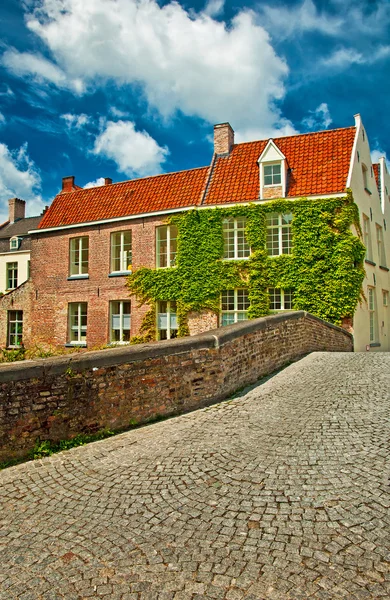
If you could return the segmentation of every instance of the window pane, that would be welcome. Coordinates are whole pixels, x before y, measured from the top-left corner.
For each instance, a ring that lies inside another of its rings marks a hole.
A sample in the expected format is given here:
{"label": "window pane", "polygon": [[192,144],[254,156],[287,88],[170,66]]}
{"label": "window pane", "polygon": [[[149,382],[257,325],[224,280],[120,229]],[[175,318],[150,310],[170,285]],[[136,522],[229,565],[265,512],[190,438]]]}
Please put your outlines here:
{"label": "window pane", "polygon": [[168,252],[167,239],[167,230],[168,230],[167,226],[162,226],[157,228],[157,266],[161,268],[167,266],[168,261],[167,250]]}

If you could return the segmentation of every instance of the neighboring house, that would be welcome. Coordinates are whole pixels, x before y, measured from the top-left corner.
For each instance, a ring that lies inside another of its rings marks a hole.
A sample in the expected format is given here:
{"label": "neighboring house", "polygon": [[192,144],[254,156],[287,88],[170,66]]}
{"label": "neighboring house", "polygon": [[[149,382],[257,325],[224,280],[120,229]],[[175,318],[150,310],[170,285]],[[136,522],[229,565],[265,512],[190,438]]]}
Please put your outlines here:
{"label": "neighboring house", "polygon": [[28,234],[28,230],[37,228],[43,216],[25,218],[25,201],[21,200],[17,198],[9,199],[9,218],[4,224],[0,226],[0,293],[8,292],[14,289],[29,278],[31,238]]}
{"label": "neighboring house", "polygon": [[[234,144],[234,133],[228,122],[214,126],[214,153],[210,166],[114,184],[107,178],[104,186],[80,190],[72,177],[63,178],[63,187],[38,226],[31,230],[31,279],[1,300],[0,340],[10,346],[10,313],[19,310],[23,327],[23,341],[26,346],[39,343],[93,348],[103,344],[168,338],[196,333],[277,310],[304,309],[354,330],[356,350],[390,350],[389,289],[389,241],[390,179],[384,159],[372,166],[367,136],[358,114],[353,127],[245,143]],[[358,304],[360,289],[364,294]]]}

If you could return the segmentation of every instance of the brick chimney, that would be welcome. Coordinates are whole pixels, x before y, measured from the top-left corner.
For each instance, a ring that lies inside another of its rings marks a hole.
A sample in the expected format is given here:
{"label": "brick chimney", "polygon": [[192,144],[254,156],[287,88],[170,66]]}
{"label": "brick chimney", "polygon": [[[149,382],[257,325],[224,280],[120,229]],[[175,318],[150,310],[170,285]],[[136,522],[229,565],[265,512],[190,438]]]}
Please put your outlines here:
{"label": "brick chimney", "polygon": [[112,183],[112,179],[110,178],[104,178],[105,185],[111,185]]}
{"label": "brick chimney", "polygon": [[232,128],[229,123],[223,123],[214,125],[214,150],[215,154],[219,155],[223,155],[230,154],[231,149],[234,144],[234,132]]}
{"label": "brick chimney", "polygon": [[9,219],[10,223],[14,223],[16,220],[25,218],[25,208],[26,202],[23,200],[17,198],[9,199]]}
{"label": "brick chimney", "polygon": [[71,192],[74,191],[75,187],[75,182],[74,184],[75,177],[73,176],[69,176],[67,177],[63,177],[62,180],[62,191],[63,193],[67,192]]}

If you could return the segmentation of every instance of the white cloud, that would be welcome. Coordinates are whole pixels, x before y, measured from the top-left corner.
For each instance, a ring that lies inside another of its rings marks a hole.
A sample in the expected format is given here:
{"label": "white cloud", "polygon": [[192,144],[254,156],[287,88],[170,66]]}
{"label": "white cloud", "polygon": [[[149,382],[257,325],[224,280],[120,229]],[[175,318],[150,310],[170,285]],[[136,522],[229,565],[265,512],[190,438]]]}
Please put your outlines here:
{"label": "white cloud", "polygon": [[386,152],[379,148],[378,148],[371,151],[371,160],[373,164],[378,163],[380,158],[384,157],[386,162],[388,171],[390,171],[390,162],[386,154]]}
{"label": "white cloud", "polygon": [[93,181],[89,182],[83,186],[84,188],[85,189],[97,187],[105,185],[105,178],[101,177]]}
{"label": "white cloud", "polygon": [[175,1],[160,7],[156,0],[41,0],[38,7],[26,17],[27,26],[45,43],[55,62],[50,67],[45,58],[26,56],[27,63],[21,60],[19,55],[6,53],[6,64],[14,73],[23,75],[28,72],[45,77],[60,87],[65,85],[78,91],[95,88],[111,80],[118,86],[132,84],[140,86],[149,105],[168,118],[178,110],[189,116],[196,116],[212,123],[229,121],[238,132],[256,127],[263,138],[272,132],[282,116],[275,102],[285,96],[284,80],[288,73],[288,68],[284,60],[275,53],[266,30],[257,22],[255,13],[243,9],[229,24],[213,19],[207,12],[215,14],[218,7],[214,1],[201,13],[188,12]]}
{"label": "white cloud", "polygon": [[309,111],[309,115],[302,120],[302,124],[308,129],[315,129],[328,128],[332,121],[329,109],[327,103],[322,103],[313,111]]}
{"label": "white cloud", "polygon": [[353,64],[372,64],[380,60],[387,58],[390,54],[390,46],[379,46],[377,50],[375,51],[368,52],[364,54],[352,48],[340,48],[337,50],[327,58],[323,59],[321,63],[323,66],[338,69],[343,69]]}
{"label": "white cloud", "polygon": [[6,144],[0,143],[0,221],[3,222],[8,219],[8,198],[17,197],[26,200],[27,214],[33,215],[41,212],[44,207],[44,204],[40,195],[41,183],[41,178],[38,170],[35,164],[29,157],[26,143],[17,150],[10,150]]}
{"label": "white cloud", "polygon": [[39,54],[35,55],[27,52],[20,53],[15,49],[10,49],[5,51],[1,58],[1,64],[16,75],[20,77],[29,76],[40,83],[45,82],[49,82],[61,88],[69,87],[79,94],[83,91],[83,85],[80,79],[71,79],[57,66]]}
{"label": "white cloud", "polygon": [[100,135],[96,138],[93,153],[106,158],[111,159],[117,164],[118,170],[130,177],[137,176],[146,176],[162,172],[162,165],[165,161],[169,153],[167,147],[160,147],[154,139],[145,131],[136,131],[135,126],[133,122],[121,120],[117,122],[108,121]]}
{"label": "white cloud", "polygon": [[344,22],[343,18],[332,16],[324,12],[319,11],[312,0],[305,0],[302,4],[298,5],[288,6],[288,2],[283,6],[279,5],[274,7],[265,5],[260,8],[263,23],[267,30],[271,32],[274,37],[285,39],[295,35],[309,31],[317,31],[332,36],[337,36]]}
{"label": "white cloud", "polygon": [[221,15],[223,12],[224,8],[225,0],[208,0],[205,7],[204,12],[207,15],[211,17],[215,17]]}
{"label": "white cloud", "polygon": [[87,114],[82,114],[84,113],[78,115],[67,113],[62,115],[61,116],[61,117],[66,123],[69,129],[74,128],[76,129],[80,129],[89,123],[90,119]]}
{"label": "white cloud", "polygon": [[4,115],[0,112],[0,126],[4,124],[5,124],[6,119],[5,119]]}

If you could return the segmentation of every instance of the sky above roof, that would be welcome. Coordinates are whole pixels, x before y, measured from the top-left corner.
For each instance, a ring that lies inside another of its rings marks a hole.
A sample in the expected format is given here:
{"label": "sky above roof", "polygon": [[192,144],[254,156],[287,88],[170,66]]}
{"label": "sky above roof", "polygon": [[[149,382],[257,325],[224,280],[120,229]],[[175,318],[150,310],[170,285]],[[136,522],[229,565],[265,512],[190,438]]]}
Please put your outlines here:
{"label": "sky above roof", "polygon": [[116,181],[210,164],[213,124],[230,121],[239,142],[354,125],[353,114],[361,113],[375,160],[382,154],[390,158],[390,123],[387,117],[390,88],[390,2],[386,0],[311,0],[283,2],[276,0],[154,2],[147,0],[1,0],[0,17],[0,222],[7,218],[7,199],[15,195],[28,201],[28,214],[38,214],[60,189],[62,176],[75,175],[78,186],[97,185],[107,176]]}

